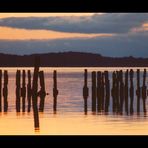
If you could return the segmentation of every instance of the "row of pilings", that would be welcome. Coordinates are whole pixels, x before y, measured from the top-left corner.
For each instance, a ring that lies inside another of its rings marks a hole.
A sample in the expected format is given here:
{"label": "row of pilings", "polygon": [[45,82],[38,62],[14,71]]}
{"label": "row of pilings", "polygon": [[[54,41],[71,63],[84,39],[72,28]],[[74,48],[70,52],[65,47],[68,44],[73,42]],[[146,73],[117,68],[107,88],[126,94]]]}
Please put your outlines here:
{"label": "row of pilings", "polygon": [[[146,112],[146,100],[147,96],[146,75],[146,69],[142,72],[143,76],[143,80],[140,80],[140,71],[139,69],[135,72],[131,69],[124,72],[122,70],[118,71],[113,71],[111,81],[109,78],[109,72],[107,71],[101,72],[103,71],[93,71],[91,74],[91,99],[92,97],[91,104],[91,108],[92,112],[109,112],[110,105],[112,105],[112,111],[118,113],[122,114],[124,110],[128,114],[132,114],[134,111],[134,103],[136,100],[136,110],[138,114],[141,110],[140,108],[142,105],[143,112]],[[17,70],[16,73],[16,112],[26,112],[26,104],[27,106],[27,112],[30,112],[31,109],[32,97],[36,91],[35,97],[38,103],[39,101],[39,111],[42,112],[44,111],[45,98],[47,94],[45,88],[45,84],[44,71],[39,71],[39,65],[34,71],[33,78],[30,70],[27,71],[23,70]],[[2,110],[7,113],[8,107],[8,71],[6,70],[2,73],[2,70],[0,70],[0,113]],[[53,109],[55,113],[57,109],[57,98],[58,94],[57,81],[57,72],[56,69],[53,73]],[[84,107],[84,111],[87,112],[87,99],[89,95],[89,91],[87,79],[88,75],[87,68],[84,71],[84,85],[83,89]],[[38,90],[38,78],[39,80],[40,90]],[[3,83],[2,82],[2,74],[4,78]],[[142,82],[142,86],[140,85],[140,81]],[[33,88],[35,84],[36,88]],[[2,106],[2,101],[3,103],[3,109]],[[135,73],[135,78],[133,77]],[[135,81],[135,85],[134,82],[132,82]],[[3,100],[2,98],[3,95]]]}
{"label": "row of pilings", "polygon": [[[16,88],[15,92],[16,96],[16,112],[26,112],[26,104],[27,106],[27,112],[30,112],[31,110],[32,99],[31,99],[34,92],[36,92],[35,97],[36,95],[37,99],[41,99],[36,101],[39,102],[39,111],[42,112],[44,111],[45,97],[50,93],[46,93],[45,86],[45,84],[44,71],[40,71],[37,69],[38,70],[34,70],[33,77],[32,76],[31,78],[32,74],[30,70],[24,71],[26,70],[17,70],[16,73]],[[0,112],[2,112],[2,110],[5,112],[9,111],[8,110],[8,71],[6,70],[4,70],[4,74],[1,69],[0,72]],[[57,103],[58,90],[57,87],[57,72],[55,69],[53,72],[53,97],[54,101],[53,105],[53,109],[56,113]],[[36,89],[34,89],[34,84],[36,87]],[[40,90],[38,90],[38,87],[40,87]],[[38,78],[39,80],[39,85],[38,82]],[[36,75],[34,74],[35,72],[36,74]],[[3,79],[1,78],[4,77]],[[3,105],[3,109],[2,108]]]}
{"label": "row of pilings", "polygon": [[[113,71],[112,76],[112,83],[111,85],[111,80],[109,80],[109,72],[107,71],[101,72],[103,71],[93,71],[91,74],[91,80],[92,86],[91,84],[91,89],[92,95],[91,93],[92,102],[91,106],[92,112],[103,112],[108,113],[109,111],[109,107],[112,103],[112,113],[123,114],[124,111],[127,115],[129,114],[133,114],[134,112],[134,101],[136,101],[136,111],[138,115],[140,112],[140,107],[143,106],[143,112],[146,113],[146,100],[147,96],[146,75],[146,69],[142,72],[143,74],[143,82],[141,87],[140,84],[140,71],[138,68],[135,74],[132,68],[131,70],[127,70],[124,72],[121,70],[117,71]],[[87,112],[87,107],[86,109],[87,103],[88,94],[89,90],[87,84],[87,69],[85,69],[84,76],[83,99],[84,97],[84,110],[86,114]],[[134,88],[134,84],[134,80],[136,84],[136,88]],[[138,99],[134,100],[135,99],[134,95],[136,94],[136,98]],[[136,76],[136,78],[134,78],[134,73]]]}
{"label": "row of pilings", "polygon": [[[146,75],[146,69],[142,72],[143,76],[143,82],[141,87],[140,84],[140,71],[141,70],[137,69],[136,74],[136,80],[134,77],[135,72],[131,69],[124,72],[122,70],[118,71],[113,71],[111,80],[110,80],[108,71],[92,71],[91,76],[91,99],[92,97],[91,104],[91,108],[92,112],[103,112],[107,113],[110,111],[109,108],[112,104],[112,109],[113,113],[122,114],[124,110],[128,116],[129,113],[133,115],[134,109],[134,101],[137,103],[136,108],[138,114],[140,113],[141,101],[143,108],[143,112],[146,113],[146,100],[147,96]],[[16,75],[16,112],[26,112],[26,104],[28,104],[27,108],[27,112],[31,112],[31,106],[32,106],[34,118],[34,127],[39,129],[39,116],[38,111],[43,112],[44,108],[45,98],[47,94],[45,88],[45,84],[44,71],[39,71],[40,65],[40,59],[36,57],[34,67],[33,78],[30,70],[27,71],[23,70],[17,70]],[[2,101],[3,103],[3,109],[6,113],[8,109],[8,71],[4,69],[4,73],[0,69],[0,113],[2,110]],[[86,68],[84,71],[84,85],[83,89],[84,107],[84,112],[87,113],[87,100],[89,95],[88,80],[88,73]],[[57,72],[56,69],[53,73],[53,109],[56,114],[57,108],[57,98],[58,94],[57,79]],[[38,78],[40,83],[40,89],[38,92]],[[134,86],[135,86],[133,80],[137,84],[135,89]],[[135,99],[134,95],[136,94],[137,100],[133,100]],[[39,105],[38,104],[38,98],[40,98]],[[2,84],[2,76],[4,77]],[[3,100],[2,98],[3,95]],[[26,99],[27,96],[27,101]]]}

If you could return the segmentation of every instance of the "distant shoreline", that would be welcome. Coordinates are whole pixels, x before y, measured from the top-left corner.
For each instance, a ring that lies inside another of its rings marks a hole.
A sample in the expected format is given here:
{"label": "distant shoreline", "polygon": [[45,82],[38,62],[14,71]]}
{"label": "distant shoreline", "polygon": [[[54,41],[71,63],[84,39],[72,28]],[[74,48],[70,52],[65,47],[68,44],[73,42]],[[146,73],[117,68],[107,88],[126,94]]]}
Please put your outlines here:
{"label": "distant shoreline", "polygon": [[148,58],[144,58],[126,57],[106,57],[102,56],[99,54],[90,53],[78,52],[63,52],[59,53],[53,53],[41,54],[23,55],[25,56],[17,55],[13,55],[0,53],[0,67],[33,67],[34,65],[34,57],[36,56],[40,56],[41,62],[40,66],[43,67],[148,67]]}

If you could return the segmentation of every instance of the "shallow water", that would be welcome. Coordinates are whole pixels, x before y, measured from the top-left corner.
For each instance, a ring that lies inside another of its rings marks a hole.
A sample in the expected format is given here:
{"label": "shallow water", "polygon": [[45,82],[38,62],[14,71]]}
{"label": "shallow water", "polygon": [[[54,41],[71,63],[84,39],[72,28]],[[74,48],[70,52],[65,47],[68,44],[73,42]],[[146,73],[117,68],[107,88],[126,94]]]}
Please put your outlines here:
{"label": "shallow water", "polygon": [[[98,113],[94,114],[91,111],[91,73],[93,70],[97,71],[101,71],[108,70],[110,75],[110,84],[112,83],[111,78],[112,71],[121,69],[124,70],[128,69],[126,68],[88,68],[88,85],[89,89],[88,108],[88,112],[86,116],[84,113],[84,102],[82,93],[84,77],[83,76],[85,67],[81,68],[40,68],[40,70],[44,70],[45,74],[45,78],[46,90],[49,94],[45,99],[45,105],[44,112],[39,114],[40,126],[40,130],[34,130],[34,123],[32,109],[30,113],[16,113],[15,104],[15,76],[17,68],[2,68],[0,69],[4,70],[4,69],[8,70],[9,79],[8,90],[9,93],[8,98],[8,112],[6,113],[2,112],[0,115],[0,134],[3,135],[50,135],[97,135],[111,135],[115,134],[120,135],[148,135],[148,119],[147,115],[143,113],[142,99],[141,102],[141,108],[140,115],[137,115],[136,110],[136,103],[137,99],[135,94],[134,101],[134,114],[130,116],[125,114],[121,115],[113,115],[112,110],[112,102],[111,102],[109,109],[108,115]],[[53,98],[52,94],[53,86],[53,70],[57,70],[57,78],[59,94],[57,100],[57,111],[54,115],[53,108]],[[18,68],[27,70],[30,69],[33,73],[33,68]],[[141,74],[141,86],[142,84],[142,73]],[[136,76],[136,72],[133,79],[135,80]],[[148,110],[148,100],[146,104]],[[144,68],[139,68],[143,71]],[[133,84],[136,85],[136,80]],[[138,68],[131,68],[135,70]],[[110,96],[110,100],[112,101],[112,98]],[[27,111],[27,105],[26,108]]]}

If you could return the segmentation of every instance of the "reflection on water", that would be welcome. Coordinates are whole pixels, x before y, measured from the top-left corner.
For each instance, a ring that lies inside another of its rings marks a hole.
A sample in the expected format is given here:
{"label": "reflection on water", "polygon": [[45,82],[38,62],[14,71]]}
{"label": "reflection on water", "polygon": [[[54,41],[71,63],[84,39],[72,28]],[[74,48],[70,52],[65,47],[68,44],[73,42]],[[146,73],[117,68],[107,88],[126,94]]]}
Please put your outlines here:
{"label": "reflection on water", "polygon": [[[29,113],[27,112],[22,112],[16,113],[15,105],[16,101],[15,91],[16,87],[15,84],[15,80],[16,70],[19,69],[31,70],[32,73],[34,68],[2,68],[2,70],[7,69],[9,75],[9,79],[8,92],[9,90],[8,99],[8,112],[4,112],[0,113],[0,134],[5,135],[43,135],[63,135],[67,134],[74,135],[80,135],[84,134],[89,135],[100,135],[125,134],[137,134],[135,135],[143,134],[148,135],[148,122],[147,113],[143,112],[142,99],[140,99],[141,105],[139,113],[135,112],[131,115],[121,114],[123,115],[112,113],[112,97],[110,104],[108,113],[98,112],[91,112],[91,73],[94,69],[96,71],[100,71],[109,70],[110,84],[112,84],[112,76],[110,72],[119,69],[115,68],[88,68],[88,81],[87,85],[89,89],[89,95],[87,99],[87,112],[84,112],[84,100],[83,96],[84,78],[84,68],[41,68],[41,70],[44,70],[45,78],[45,87],[47,93],[50,93],[45,98],[44,112],[39,112],[40,125],[40,129],[34,129],[34,123],[32,107]],[[53,96],[53,70],[57,69],[57,79],[58,91],[56,111],[53,111],[53,105],[54,101]],[[134,94],[133,110],[136,111],[137,96]],[[136,74],[133,79],[134,86],[136,87]],[[140,82],[142,86],[142,73],[140,76],[141,78]],[[146,99],[146,108],[148,107],[148,103]],[[123,72],[127,68],[122,68]],[[139,68],[142,72],[144,68]],[[135,71],[138,68],[134,68]],[[27,104],[26,106],[26,111],[27,111]]]}

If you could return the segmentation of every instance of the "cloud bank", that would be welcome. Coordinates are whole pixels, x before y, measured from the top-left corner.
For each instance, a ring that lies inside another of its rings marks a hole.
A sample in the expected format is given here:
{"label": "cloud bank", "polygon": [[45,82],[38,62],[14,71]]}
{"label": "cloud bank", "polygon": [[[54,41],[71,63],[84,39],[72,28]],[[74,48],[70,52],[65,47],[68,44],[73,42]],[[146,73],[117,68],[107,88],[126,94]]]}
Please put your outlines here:
{"label": "cloud bank", "polygon": [[19,54],[21,55],[25,54],[40,53],[58,52],[69,51],[77,51],[86,52],[99,53],[105,56],[121,57],[126,56],[144,57],[148,57],[148,27],[142,27],[147,23],[148,25],[148,13],[109,13],[100,15],[96,14],[89,16],[74,16],[68,17],[70,16],[64,17],[27,17],[21,18],[23,17],[6,18],[0,19],[0,26],[11,27],[13,28],[39,30],[50,30],[63,32],[76,33],[89,33],[87,34],[96,33],[108,33],[115,34],[114,36],[110,36],[87,38],[76,38],[48,40],[26,40],[22,41],[14,40],[0,40],[0,52],[3,53]]}
{"label": "cloud bank", "polygon": [[105,56],[109,56],[118,57],[127,56],[144,57],[148,57],[148,43],[147,45],[148,39],[148,33],[141,34],[137,33],[136,34],[124,35],[119,35],[112,37],[103,37],[99,38],[99,37],[88,39],[75,39],[77,38],[72,39],[68,39],[48,40],[34,40],[14,41],[0,40],[0,52],[5,53],[17,54],[24,55],[22,54],[42,53],[56,52],[71,51],[77,51],[86,52],[99,53]]}
{"label": "cloud bank", "polygon": [[8,18],[0,19],[0,26],[4,26],[17,28],[30,29],[51,30],[64,32],[79,33],[125,33],[129,32],[132,28],[139,27],[143,24],[147,22],[148,22],[148,13],[107,13],[101,15],[95,14],[91,16],[76,16],[56,17],[12,17]]}

